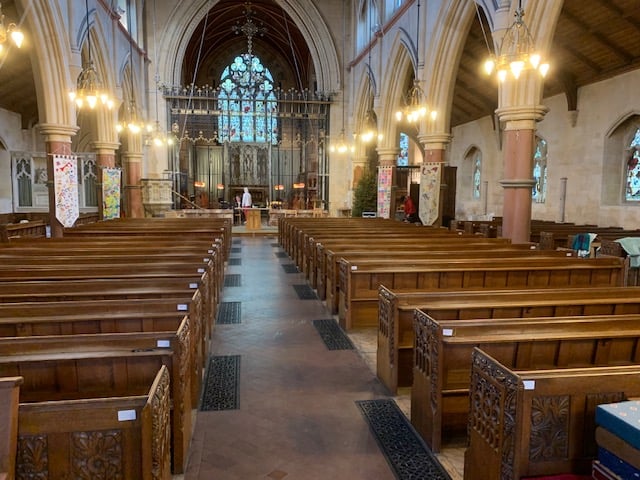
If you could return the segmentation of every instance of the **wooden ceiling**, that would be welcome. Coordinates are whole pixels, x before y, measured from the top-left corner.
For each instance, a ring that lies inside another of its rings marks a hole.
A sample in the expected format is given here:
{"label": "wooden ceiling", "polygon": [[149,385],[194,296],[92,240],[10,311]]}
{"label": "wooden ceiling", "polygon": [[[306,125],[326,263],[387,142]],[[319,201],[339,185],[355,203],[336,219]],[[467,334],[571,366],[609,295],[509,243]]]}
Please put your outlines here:
{"label": "wooden ceiling", "polygon": [[[640,0],[565,0],[551,49],[550,62],[552,67],[545,82],[544,97],[560,94],[566,95],[568,111],[576,108],[578,88],[640,67]],[[270,0],[251,0],[251,7],[253,24],[260,30],[253,39],[253,50],[269,65],[277,64],[280,70],[272,72],[276,78],[286,78],[283,88],[309,86],[313,80],[313,68],[309,51],[302,35],[280,6]],[[200,51],[203,23],[196,29],[183,61],[184,83],[211,84],[233,57],[246,49],[246,38],[242,33],[236,34],[233,29],[241,26],[248,19],[246,2],[222,0],[213,7],[207,20],[207,26]],[[452,127],[492,114],[497,106],[497,85],[481,71],[481,65],[488,52],[480,23],[476,17],[470,30],[460,61],[455,87],[451,118]],[[13,47],[0,58],[0,108],[21,113],[23,129],[38,122],[38,115],[33,74],[29,53],[29,33],[25,31],[26,36],[25,45],[19,50]],[[7,21],[15,21],[20,18],[15,8],[14,0],[4,0],[1,5]],[[195,65],[200,62],[199,74],[194,77]]]}
{"label": "wooden ceiling", "polygon": [[[613,77],[640,67],[640,0],[565,0],[558,22],[549,57],[551,68],[545,82],[543,98],[561,94],[566,95],[568,111],[577,109],[577,88]],[[493,114],[497,106],[497,81],[485,75],[481,68],[488,52],[480,21],[476,18],[469,33],[462,55],[455,87],[451,119],[452,127]],[[485,22],[485,33],[490,34]]]}

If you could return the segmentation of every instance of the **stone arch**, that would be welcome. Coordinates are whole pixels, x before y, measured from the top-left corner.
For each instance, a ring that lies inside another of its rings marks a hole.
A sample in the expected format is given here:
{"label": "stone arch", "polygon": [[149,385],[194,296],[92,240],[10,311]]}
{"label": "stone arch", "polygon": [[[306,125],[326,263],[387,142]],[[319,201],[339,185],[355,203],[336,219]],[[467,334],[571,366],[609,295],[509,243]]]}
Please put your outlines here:
{"label": "stone arch", "polygon": [[[275,0],[292,19],[300,30],[308,45],[313,60],[318,92],[330,92],[338,90],[342,82],[341,68],[334,40],[324,18],[311,0],[303,0],[295,2],[291,0]],[[170,23],[166,18],[164,26],[165,30],[168,22],[174,30],[163,36],[159,48],[159,52],[165,52],[160,61],[160,71],[164,73],[163,77],[173,84],[180,84],[181,62],[184,57],[186,48],[198,25],[217,2],[213,0],[206,0],[198,2],[180,2],[169,14]]]}
{"label": "stone arch", "polygon": [[379,129],[384,133],[383,142],[387,147],[396,147],[399,133],[399,128],[395,120],[395,109],[402,104],[405,93],[405,87],[415,69],[415,56],[411,54],[410,47],[411,42],[409,36],[405,30],[399,28],[390,47],[388,64],[390,68],[385,69],[385,75],[381,82],[382,86],[379,122]]}
{"label": "stone arch", "polygon": [[626,161],[628,157],[628,146],[637,128],[640,128],[640,111],[636,110],[632,110],[621,116],[615,121],[605,134],[604,139],[604,145],[602,163],[602,197],[601,201],[603,205],[619,205],[625,203],[624,196],[626,165]]}
{"label": "stone arch", "polygon": [[57,125],[66,126],[73,130],[75,123],[75,109],[66,95],[60,92],[66,92],[75,85],[76,79],[72,77],[71,73],[68,67],[71,63],[71,53],[67,40],[69,36],[62,13],[53,2],[32,2],[25,0],[17,0],[23,11],[27,7],[31,9],[33,14],[25,16],[32,50],[31,57],[33,69],[39,73],[34,76],[40,123],[44,125]]}

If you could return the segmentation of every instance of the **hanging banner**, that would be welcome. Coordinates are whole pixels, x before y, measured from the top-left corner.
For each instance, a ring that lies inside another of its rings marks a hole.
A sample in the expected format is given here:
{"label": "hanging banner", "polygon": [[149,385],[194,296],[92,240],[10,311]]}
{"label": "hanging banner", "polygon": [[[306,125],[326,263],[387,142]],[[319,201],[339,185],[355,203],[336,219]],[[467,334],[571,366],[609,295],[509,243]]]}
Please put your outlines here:
{"label": "hanging banner", "polygon": [[79,196],[78,189],[77,160],[77,156],[61,155],[53,155],[54,184],[55,202],[55,213],[58,220],[65,228],[69,228],[73,226],[79,215]]}
{"label": "hanging banner", "polygon": [[382,218],[390,218],[390,212],[391,196],[392,184],[393,166],[383,166],[378,168],[378,177],[377,184],[378,188],[377,203],[377,217]]}
{"label": "hanging banner", "polygon": [[431,163],[423,163],[421,166],[420,191],[419,208],[419,216],[423,225],[432,225],[437,221],[439,214],[439,204],[441,177],[441,162],[433,162]]}
{"label": "hanging banner", "polygon": [[102,173],[102,187],[103,209],[103,219],[106,220],[115,219],[120,217],[121,183],[121,169],[115,168],[103,168]]}

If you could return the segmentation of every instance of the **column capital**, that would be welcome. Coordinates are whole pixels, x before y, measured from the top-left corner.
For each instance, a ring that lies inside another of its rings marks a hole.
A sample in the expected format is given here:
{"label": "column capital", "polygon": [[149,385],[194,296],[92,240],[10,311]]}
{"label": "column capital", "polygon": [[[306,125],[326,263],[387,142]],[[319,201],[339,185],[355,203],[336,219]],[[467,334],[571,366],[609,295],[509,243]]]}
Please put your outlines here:
{"label": "column capital", "polygon": [[442,133],[433,133],[431,134],[427,133],[418,135],[418,140],[425,150],[444,150],[450,143],[452,138],[452,134]]}
{"label": "column capital", "polygon": [[400,147],[380,147],[376,149],[378,156],[378,161],[380,166],[396,166],[398,156],[400,152]]}
{"label": "column capital", "polygon": [[543,105],[538,105],[536,106],[522,106],[500,107],[496,111],[500,121],[506,123],[504,130],[535,130],[536,126],[536,123],[543,119],[546,114],[549,110],[549,108]]}
{"label": "column capital", "polygon": [[123,155],[122,156],[125,161],[129,163],[141,163],[142,157],[143,159],[143,155],[142,153],[132,152],[125,152],[121,154]]}
{"label": "column capital", "polygon": [[71,137],[75,136],[79,129],[79,127],[77,126],[58,124],[42,123],[37,126],[40,132],[45,138],[45,142],[52,142],[71,143]]}
{"label": "column capital", "polygon": [[114,153],[119,148],[120,144],[116,142],[102,141],[98,140],[91,143],[92,147],[96,153],[107,153],[105,154]]}

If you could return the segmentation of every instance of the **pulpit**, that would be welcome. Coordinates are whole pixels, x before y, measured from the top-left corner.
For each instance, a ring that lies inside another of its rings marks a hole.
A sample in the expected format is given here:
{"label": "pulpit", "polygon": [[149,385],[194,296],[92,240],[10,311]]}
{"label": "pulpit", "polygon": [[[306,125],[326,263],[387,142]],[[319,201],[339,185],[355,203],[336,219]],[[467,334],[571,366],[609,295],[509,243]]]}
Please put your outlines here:
{"label": "pulpit", "polygon": [[259,230],[261,227],[261,210],[257,208],[251,208],[245,210],[246,220],[246,226],[245,224],[247,230]]}

